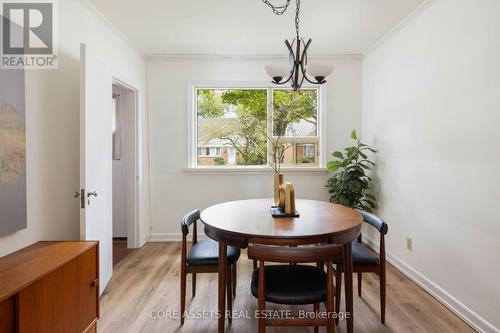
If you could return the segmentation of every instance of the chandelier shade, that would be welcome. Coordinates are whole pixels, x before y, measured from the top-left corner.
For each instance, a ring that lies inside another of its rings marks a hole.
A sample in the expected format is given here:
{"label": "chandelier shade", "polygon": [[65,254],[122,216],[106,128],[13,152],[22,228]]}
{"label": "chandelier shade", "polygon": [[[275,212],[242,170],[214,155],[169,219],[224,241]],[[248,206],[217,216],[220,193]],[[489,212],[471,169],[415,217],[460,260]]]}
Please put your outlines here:
{"label": "chandelier shade", "polygon": [[282,80],[290,75],[290,69],[289,65],[281,64],[270,64],[265,66],[265,70],[268,75],[272,78],[273,82],[281,82]]}
{"label": "chandelier shade", "polygon": [[325,78],[329,76],[333,71],[334,70],[334,66],[330,64],[326,63],[322,63],[318,62],[319,63],[312,63],[307,65],[307,73],[312,77],[316,79],[316,81],[320,82],[325,81]]}

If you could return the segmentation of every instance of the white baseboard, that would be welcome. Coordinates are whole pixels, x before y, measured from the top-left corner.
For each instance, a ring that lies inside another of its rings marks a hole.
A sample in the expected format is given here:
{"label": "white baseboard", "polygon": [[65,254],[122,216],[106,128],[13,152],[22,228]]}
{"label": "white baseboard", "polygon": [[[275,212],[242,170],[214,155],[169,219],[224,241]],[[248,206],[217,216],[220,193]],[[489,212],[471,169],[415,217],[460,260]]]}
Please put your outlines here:
{"label": "white baseboard", "polygon": [[[151,233],[148,238],[148,242],[181,242],[182,240],[182,233]],[[207,239],[207,236],[203,233],[198,233],[198,240],[202,240]],[[192,234],[189,234],[188,239],[189,241],[191,238]]]}
{"label": "white baseboard", "polygon": [[[432,296],[469,325],[478,332],[485,333],[499,333],[500,329],[496,328],[489,322],[470,309],[453,296],[446,291],[441,287],[417,271],[400,259],[386,250],[386,260],[402,273]],[[365,237],[364,236],[363,241],[376,252],[378,253],[379,243]]]}

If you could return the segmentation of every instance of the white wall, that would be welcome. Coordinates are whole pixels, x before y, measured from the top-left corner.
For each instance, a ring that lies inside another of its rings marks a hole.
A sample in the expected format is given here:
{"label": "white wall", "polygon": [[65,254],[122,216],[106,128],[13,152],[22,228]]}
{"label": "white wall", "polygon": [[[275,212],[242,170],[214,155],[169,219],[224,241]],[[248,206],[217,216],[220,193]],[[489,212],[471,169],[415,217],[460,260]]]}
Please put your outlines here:
{"label": "white wall", "polygon": [[[378,149],[376,176],[380,205],[379,213],[389,224],[387,247],[390,259],[437,296],[461,313],[476,329],[488,332],[499,332],[500,326],[500,267],[499,263],[500,245],[500,139],[498,128],[500,121],[500,22],[500,2],[496,0],[436,0],[367,56],[363,66],[363,138]],[[406,249],[406,237],[413,237],[413,253]]]}
{"label": "white wall", "polygon": [[[144,114],[145,64],[141,55],[108,24],[83,0],[58,0],[59,38],[59,70],[36,70],[27,72],[26,87],[27,143],[28,228],[24,230],[0,239],[0,256],[4,255],[24,247],[39,240],[56,240],[79,239],[79,201],[73,198],[73,193],[79,189],[79,104],[80,66],[79,53],[80,43],[88,43],[101,55],[115,77],[141,90],[139,98],[139,111]],[[140,185],[141,195],[140,204],[141,218],[140,239],[144,240],[148,225],[148,206],[145,202],[147,187],[147,164],[140,167]],[[147,119],[140,118],[141,136],[147,128]],[[141,154],[147,152],[146,139],[141,146]]]}
{"label": "white wall", "polygon": [[[188,81],[269,81],[263,69],[264,65],[277,60],[257,58],[238,59],[202,58],[150,58],[147,62],[147,73],[148,99],[150,120],[151,176],[151,196],[152,214],[151,239],[180,239],[180,221],[183,215],[193,209],[203,209],[213,204],[230,200],[261,197],[272,197],[272,173],[189,173],[184,170],[188,164],[188,118],[191,111],[188,106]],[[353,128],[360,127],[361,97],[361,59],[345,58],[343,59],[328,59],[335,63],[336,69],[326,88],[326,149],[329,157],[332,149],[343,147],[349,143],[349,133]],[[324,186],[328,176],[326,172],[285,174],[285,179],[293,182],[299,198],[328,199],[328,194]]]}

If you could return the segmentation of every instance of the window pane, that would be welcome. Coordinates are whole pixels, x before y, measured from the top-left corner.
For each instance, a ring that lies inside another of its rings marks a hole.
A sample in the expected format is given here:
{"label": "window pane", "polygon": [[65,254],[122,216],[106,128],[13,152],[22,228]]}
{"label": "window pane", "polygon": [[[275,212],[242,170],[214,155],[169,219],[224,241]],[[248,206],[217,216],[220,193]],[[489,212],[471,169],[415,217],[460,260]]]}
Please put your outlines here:
{"label": "window pane", "polygon": [[197,141],[198,147],[211,147],[204,157],[198,150],[197,165],[267,165],[267,126],[266,122],[267,114],[267,89],[199,89],[196,91],[198,134]]}
{"label": "window pane", "polygon": [[277,148],[278,156],[281,156],[281,160],[282,166],[293,166],[294,164],[294,147],[293,143],[283,143],[278,147]]}
{"label": "window pane", "polygon": [[297,144],[296,147],[296,163],[299,164],[317,164],[316,153],[316,144]]}
{"label": "window pane", "polygon": [[281,147],[277,151],[283,151],[283,153],[276,156],[281,156],[282,166],[286,166],[290,167],[297,166],[317,166],[318,162],[317,149],[318,145],[309,143],[283,143]]}
{"label": "window pane", "polygon": [[273,90],[273,136],[302,137],[317,136],[317,90],[313,89],[303,89],[295,92],[290,89],[279,89]]}

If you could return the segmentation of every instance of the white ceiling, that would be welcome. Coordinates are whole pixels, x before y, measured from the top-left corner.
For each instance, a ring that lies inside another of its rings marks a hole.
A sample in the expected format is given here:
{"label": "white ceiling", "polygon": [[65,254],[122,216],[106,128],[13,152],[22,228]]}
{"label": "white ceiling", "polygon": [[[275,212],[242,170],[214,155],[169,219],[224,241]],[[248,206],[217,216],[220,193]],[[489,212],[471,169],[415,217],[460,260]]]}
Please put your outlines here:
{"label": "white ceiling", "polygon": [[[274,55],[287,54],[283,41],[294,36],[294,20],[295,4],[293,0],[291,6],[283,16],[277,16],[260,0],[88,0],[137,46],[147,55],[160,54],[200,54],[223,55]],[[313,42],[310,48],[310,54],[317,55],[360,54],[365,52],[378,40],[426,0],[302,0],[301,5],[301,34],[304,39],[312,38]],[[282,4],[286,0],[270,0],[274,4]]]}

